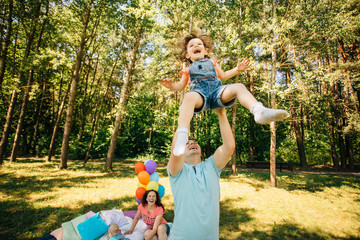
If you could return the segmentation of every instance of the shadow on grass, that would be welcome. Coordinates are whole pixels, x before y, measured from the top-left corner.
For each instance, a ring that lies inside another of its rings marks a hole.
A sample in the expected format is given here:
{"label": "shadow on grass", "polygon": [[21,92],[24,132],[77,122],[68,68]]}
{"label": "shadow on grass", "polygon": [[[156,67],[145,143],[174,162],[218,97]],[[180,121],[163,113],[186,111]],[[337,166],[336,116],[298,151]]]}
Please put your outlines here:
{"label": "shadow on grass", "polygon": [[310,192],[315,192],[322,191],[326,188],[334,188],[347,187],[355,189],[360,189],[360,176],[345,175],[323,174],[319,175],[315,174],[285,174],[279,176],[278,181],[278,187],[283,188],[290,191],[297,190],[302,190]]}
{"label": "shadow on grass", "polygon": [[229,229],[222,233],[234,237],[219,238],[222,240],[234,239],[241,240],[255,239],[266,240],[322,240],[329,239],[348,240],[352,240],[359,239],[358,236],[339,237],[331,235],[325,232],[320,229],[314,230],[309,230],[302,228],[299,225],[286,223],[281,225],[275,224],[272,229],[272,230],[268,232],[256,230],[250,231],[243,231],[236,233],[236,230]]}
{"label": "shadow on grass", "polygon": [[[119,176],[119,174],[108,174],[91,178],[88,176],[72,176],[66,175],[55,177],[50,178],[52,179],[45,179],[40,176],[22,176],[20,177],[15,175],[9,174],[1,174],[0,177],[3,181],[0,187],[0,191],[6,195],[18,198],[26,198],[30,193],[43,192],[50,192],[56,188],[71,188],[75,186],[80,187],[87,184],[86,188],[91,188],[87,185],[94,181],[98,181],[99,179],[103,179],[123,177],[124,173]],[[96,188],[96,186],[93,187]]]}
{"label": "shadow on grass", "polygon": [[[337,188],[344,187],[348,187],[356,189],[360,189],[360,176],[349,175],[323,174],[295,173],[277,173],[277,187],[290,191],[297,190],[301,190],[311,192],[323,191],[325,188],[329,188],[333,187]],[[258,189],[268,187],[270,183],[270,176],[269,172],[245,171],[240,171],[237,176],[245,178],[251,180],[246,183]],[[232,175],[231,170],[224,170],[221,176],[222,178],[232,180]],[[252,183],[251,179],[255,180]]]}
{"label": "shadow on grass", "polygon": [[236,200],[232,200],[228,199],[220,202],[220,231],[222,231],[222,229],[229,230],[233,229],[237,229],[239,224],[241,224],[249,222],[253,220],[252,216],[251,218],[251,213],[255,211],[254,209],[246,208],[234,208],[232,202]]}
{"label": "shadow on grass", "polygon": [[94,203],[90,205],[85,205],[80,208],[75,209],[46,206],[41,208],[35,208],[29,203],[25,201],[4,201],[0,203],[0,239],[12,239],[25,240],[36,239],[48,234],[52,231],[62,226],[61,223],[69,221],[90,211],[97,212],[101,210],[107,210],[115,208],[125,211],[130,210],[123,208],[125,204],[133,203],[132,209],[136,209],[137,205],[132,196],[126,196],[126,197],[110,200],[106,200],[99,203]]}

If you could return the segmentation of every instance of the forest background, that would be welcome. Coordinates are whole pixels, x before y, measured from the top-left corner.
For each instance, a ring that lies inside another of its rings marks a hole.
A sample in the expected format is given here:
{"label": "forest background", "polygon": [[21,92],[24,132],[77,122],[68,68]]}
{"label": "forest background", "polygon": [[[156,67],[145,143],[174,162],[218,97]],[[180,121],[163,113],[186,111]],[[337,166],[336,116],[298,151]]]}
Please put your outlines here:
{"label": "forest background", "polygon": [[[210,35],[215,43],[213,54],[224,71],[235,67],[238,58],[251,58],[252,68],[223,83],[243,83],[261,101],[268,107],[288,109],[290,118],[271,126],[255,124],[252,115],[238,103],[227,111],[237,142],[233,162],[238,164],[249,160],[270,161],[270,146],[276,148],[276,159],[305,167],[311,164],[330,164],[337,168],[354,168],[360,159],[359,71],[360,67],[360,2],[355,0],[316,0],[271,1],[263,0],[229,1],[202,0],[198,1],[148,1],[76,0],[72,1],[32,0],[0,0],[1,5],[0,32],[0,122],[2,129],[0,152],[0,164],[5,160],[15,162],[18,157],[28,156],[44,158],[49,162],[54,155],[60,159],[60,168],[67,168],[68,159],[77,159],[86,162],[92,159],[106,159],[104,169],[111,169],[114,158],[123,159],[128,157],[145,156],[155,159],[166,159],[170,151],[171,140],[177,125],[178,110],[184,93],[168,91],[158,83],[161,78],[170,78],[178,82],[183,63],[178,58],[177,42],[180,37],[196,29]],[[191,133],[199,142],[207,157],[221,142],[216,113],[209,111],[194,116]]]}

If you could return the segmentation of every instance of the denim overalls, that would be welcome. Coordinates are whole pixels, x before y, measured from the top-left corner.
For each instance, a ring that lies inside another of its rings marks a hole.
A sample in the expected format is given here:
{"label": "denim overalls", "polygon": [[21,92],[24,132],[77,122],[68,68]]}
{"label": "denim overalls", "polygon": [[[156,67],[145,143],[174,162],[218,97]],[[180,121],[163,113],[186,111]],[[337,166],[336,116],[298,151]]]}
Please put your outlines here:
{"label": "denim overalls", "polygon": [[222,103],[220,98],[222,93],[227,86],[225,84],[223,87],[221,81],[217,77],[214,65],[211,59],[204,58],[199,60],[194,61],[189,67],[189,73],[191,81],[190,84],[190,91],[198,92],[203,98],[204,102],[203,107],[194,109],[194,113],[198,113],[210,109],[223,108],[227,108],[232,106],[235,102],[235,98],[227,103]]}

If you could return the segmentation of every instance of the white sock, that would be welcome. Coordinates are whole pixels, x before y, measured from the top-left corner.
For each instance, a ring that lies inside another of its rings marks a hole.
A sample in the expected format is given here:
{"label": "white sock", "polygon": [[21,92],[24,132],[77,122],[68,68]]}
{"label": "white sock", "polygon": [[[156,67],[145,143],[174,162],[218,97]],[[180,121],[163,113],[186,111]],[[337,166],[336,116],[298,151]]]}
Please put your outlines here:
{"label": "white sock", "polygon": [[289,113],[287,111],[280,109],[271,109],[264,107],[262,103],[261,102],[257,102],[252,106],[250,111],[254,116],[255,122],[261,124],[267,124],[271,122],[280,121],[287,117],[288,117]]}
{"label": "white sock", "polygon": [[186,146],[186,144],[188,141],[188,129],[186,128],[178,128],[177,131],[177,138],[174,149],[173,148],[173,153],[176,157],[177,156],[184,154]]}

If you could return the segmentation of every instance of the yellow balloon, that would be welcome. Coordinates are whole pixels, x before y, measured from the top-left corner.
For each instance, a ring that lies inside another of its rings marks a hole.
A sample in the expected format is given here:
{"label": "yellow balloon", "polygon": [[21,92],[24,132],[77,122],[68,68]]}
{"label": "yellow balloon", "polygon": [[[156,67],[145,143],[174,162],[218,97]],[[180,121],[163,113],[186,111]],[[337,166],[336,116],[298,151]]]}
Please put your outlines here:
{"label": "yellow balloon", "polygon": [[155,181],[150,181],[147,186],[147,190],[153,190],[158,191],[159,186],[157,182]]}
{"label": "yellow balloon", "polygon": [[146,185],[143,185],[143,184],[139,182],[137,186],[139,189],[139,187],[143,187],[143,188],[147,189]]}

